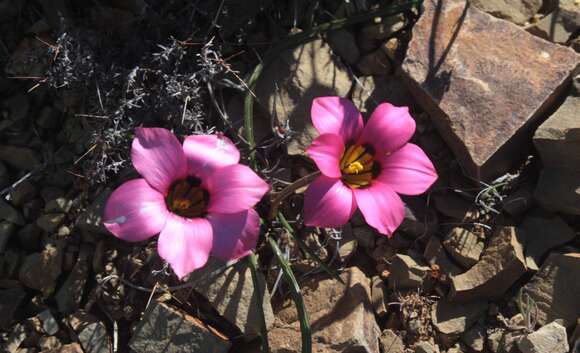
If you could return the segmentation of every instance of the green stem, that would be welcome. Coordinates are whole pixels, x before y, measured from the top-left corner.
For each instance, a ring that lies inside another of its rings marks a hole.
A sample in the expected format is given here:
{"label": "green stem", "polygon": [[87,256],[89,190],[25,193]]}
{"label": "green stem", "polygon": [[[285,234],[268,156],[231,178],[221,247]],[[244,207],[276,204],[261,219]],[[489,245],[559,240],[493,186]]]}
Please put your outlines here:
{"label": "green stem", "polygon": [[255,292],[256,294],[257,308],[259,313],[260,319],[260,323],[262,346],[262,353],[269,353],[269,347],[267,327],[264,311],[263,304],[264,299],[263,294],[263,289],[260,283],[258,275],[258,260],[256,255],[253,251],[248,257],[248,264],[250,268]]}
{"label": "green stem", "polygon": [[302,341],[302,353],[311,353],[312,349],[312,345],[311,330],[308,315],[300,289],[300,288],[288,262],[284,258],[278,246],[273,238],[268,237],[268,241],[271,248],[272,249],[276,259],[282,270],[283,276],[289,287],[291,295],[296,306],[299,318]]}
{"label": "green stem", "polygon": [[278,215],[278,210],[280,205],[282,201],[294,193],[296,190],[309,184],[317,177],[322,173],[320,171],[316,171],[303,177],[294,182],[283,189],[273,198],[269,214],[269,219],[272,220]]}

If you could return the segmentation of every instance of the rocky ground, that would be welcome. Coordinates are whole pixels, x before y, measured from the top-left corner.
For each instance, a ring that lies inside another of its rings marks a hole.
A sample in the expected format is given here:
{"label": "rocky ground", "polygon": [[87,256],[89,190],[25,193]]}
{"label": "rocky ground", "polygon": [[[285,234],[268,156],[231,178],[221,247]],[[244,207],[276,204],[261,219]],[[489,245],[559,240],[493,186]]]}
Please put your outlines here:
{"label": "rocky ground", "polygon": [[[313,352],[389,353],[458,352],[580,352],[580,75],[580,3],[576,0],[425,1],[421,16],[414,8],[389,16],[370,18],[312,37],[278,53],[265,67],[252,92],[256,98],[254,120],[257,148],[252,151],[239,139],[248,79],[269,48],[291,33],[306,33],[317,25],[340,18],[355,18],[376,8],[372,3],[283,1],[205,2],[130,0],[75,4],[64,2],[0,0],[0,148],[0,348],[9,353],[208,352],[259,352],[262,306],[271,353],[301,352],[300,317],[271,252],[261,240],[258,249],[260,268],[257,291],[245,260],[227,268],[215,259],[181,284],[157,255],[155,240],[136,244],[123,243],[106,232],[100,219],[104,202],[117,185],[136,176],[127,157],[134,127],[141,125],[167,127],[179,134],[222,131],[237,141],[244,157],[256,152],[259,173],[278,190],[315,169],[303,153],[315,134],[308,114],[313,97],[335,95],[350,97],[365,116],[380,102],[409,106],[418,126],[413,142],[421,146],[435,163],[440,180],[424,195],[406,198],[406,217],[398,231],[389,239],[375,233],[358,212],[343,229],[316,229],[301,227],[302,189],[287,199],[280,209],[298,233],[299,243],[278,224],[268,226],[297,276],[312,330]],[[301,246],[302,242],[342,279],[331,276]],[[266,200],[257,208],[263,214],[270,204]]]}

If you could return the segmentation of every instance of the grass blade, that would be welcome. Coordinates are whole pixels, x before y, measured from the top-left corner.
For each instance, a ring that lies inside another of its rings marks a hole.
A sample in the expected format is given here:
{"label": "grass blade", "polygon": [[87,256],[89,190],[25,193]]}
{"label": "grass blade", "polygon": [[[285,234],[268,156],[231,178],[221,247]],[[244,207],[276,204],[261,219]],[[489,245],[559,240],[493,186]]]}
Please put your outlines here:
{"label": "grass blade", "polygon": [[285,282],[288,284],[292,298],[296,306],[299,317],[302,341],[302,353],[311,353],[312,347],[311,329],[307,312],[305,308],[304,301],[299,286],[288,262],[284,258],[281,251],[273,238],[268,237],[268,242],[282,271]]}
{"label": "grass blade", "polygon": [[247,258],[249,267],[250,267],[254,289],[256,292],[257,307],[260,317],[262,348],[262,353],[269,353],[269,346],[267,328],[266,321],[264,313],[263,304],[264,297],[263,296],[262,287],[258,278],[258,260],[256,254],[252,252]]}

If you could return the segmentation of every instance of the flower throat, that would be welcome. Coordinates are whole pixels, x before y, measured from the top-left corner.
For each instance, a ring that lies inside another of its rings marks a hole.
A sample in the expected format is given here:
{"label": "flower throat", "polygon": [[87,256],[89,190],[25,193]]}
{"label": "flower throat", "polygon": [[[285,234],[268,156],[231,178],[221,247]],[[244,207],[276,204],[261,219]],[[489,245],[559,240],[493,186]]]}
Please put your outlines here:
{"label": "flower throat", "polygon": [[350,145],[343,154],[339,164],[342,175],[342,180],[352,188],[359,188],[368,186],[374,178],[378,175],[379,169],[379,164],[375,162],[375,151],[371,146],[365,145]]}
{"label": "flower throat", "polygon": [[209,202],[209,193],[201,187],[201,180],[192,176],[188,176],[187,178],[176,181],[171,186],[165,200],[167,206],[170,211],[180,216],[187,218],[193,218],[205,216],[207,210],[207,206]]}

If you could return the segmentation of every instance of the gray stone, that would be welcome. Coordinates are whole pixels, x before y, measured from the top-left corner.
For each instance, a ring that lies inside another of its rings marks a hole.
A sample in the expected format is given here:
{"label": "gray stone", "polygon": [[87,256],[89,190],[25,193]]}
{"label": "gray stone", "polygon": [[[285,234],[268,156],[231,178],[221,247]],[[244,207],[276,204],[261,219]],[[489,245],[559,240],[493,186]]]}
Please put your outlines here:
{"label": "gray stone", "polygon": [[46,204],[47,203],[52,200],[65,196],[65,191],[57,187],[51,186],[46,186],[48,187],[43,187],[40,191],[40,195]]}
{"label": "gray stone", "polygon": [[371,249],[375,247],[377,237],[377,233],[372,228],[367,225],[360,226],[354,227],[352,231],[354,238],[357,240],[359,245],[365,248]]}
{"label": "gray stone", "polygon": [[60,312],[64,314],[70,314],[77,310],[83,297],[84,289],[88,278],[88,274],[90,267],[90,259],[93,251],[85,245],[82,245],[78,258],[72,270],[63,284],[56,294],[55,298]]}
{"label": "gray stone", "polygon": [[42,230],[33,223],[29,223],[20,229],[17,236],[21,247],[29,252],[34,252],[39,250],[41,236]]}
{"label": "gray stone", "polygon": [[358,47],[354,35],[350,31],[343,29],[339,29],[328,33],[328,41],[333,51],[337,53],[345,62],[349,64],[353,64],[357,62],[360,56],[360,52]]}
{"label": "gray stone", "polygon": [[381,102],[389,102],[397,106],[410,106],[412,103],[410,99],[411,95],[406,89],[400,77],[396,75],[376,76],[378,77],[368,76],[361,76],[355,83],[351,99],[360,112],[370,114]]}
{"label": "gray stone", "polygon": [[59,328],[58,324],[54,317],[49,309],[48,309],[41,312],[37,315],[38,319],[42,322],[42,327],[45,333],[49,335],[54,335],[58,332]]}
{"label": "gray stone", "polygon": [[427,341],[421,341],[417,343],[416,342],[414,352],[417,353],[439,353],[439,349],[438,346],[434,345],[431,343]]}
{"label": "gray stone", "polygon": [[[193,288],[200,294],[206,297],[219,314],[240,329],[245,335],[250,337],[259,335],[261,328],[261,315],[258,311],[257,294],[254,287],[250,270],[245,262],[240,262],[224,271],[216,277],[207,276],[199,281]],[[274,317],[270,301],[270,295],[265,285],[263,277],[259,273],[259,278],[263,300],[262,306],[268,329],[273,325]],[[210,259],[205,267],[193,272],[190,276],[191,281],[200,278],[225,266],[225,263],[214,258]]]}
{"label": "gray stone", "polygon": [[161,302],[153,301],[149,306],[146,311],[143,318],[137,326],[129,344],[132,350],[138,353],[163,352],[168,353],[182,353],[194,352],[199,353],[227,353],[231,345],[229,341],[224,335],[197,319],[175,308]]}
{"label": "gray stone", "polygon": [[[343,226],[341,239],[336,250],[338,251],[338,255],[342,263],[345,263],[355,254],[358,247],[358,241],[354,237],[351,223],[348,223],[344,226]],[[330,242],[330,246],[336,248],[335,242]]]}
{"label": "gray stone", "polygon": [[41,165],[37,157],[38,154],[31,149],[25,147],[21,147],[4,145],[0,145],[0,160],[15,168],[19,170],[30,171]]}
{"label": "gray stone", "polygon": [[37,191],[33,183],[27,180],[25,180],[13,188],[10,193],[10,199],[12,204],[16,206],[21,206],[35,197],[37,193]]}
{"label": "gray stone", "polygon": [[398,289],[423,287],[423,282],[430,272],[430,267],[418,264],[418,261],[410,256],[401,254],[398,254],[393,257],[391,261],[389,281],[389,287]]}
{"label": "gray stone", "polygon": [[16,230],[16,226],[12,223],[4,221],[0,221],[0,255],[4,252],[6,245],[11,237],[15,234]]}
{"label": "gray stone", "polygon": [[508,20],[517,24],[523,24],[534,16],[542,6],[542,0],[473,0],[472,4],[478,8],[496,17]]}
{"label": "gray stone", "polygon": [[460,334],[464,333],[476,323],[480,317],[484,315],[488,306],[486,302],[482,301],[474,301],[462,304],[448,301],[446,298],[437,302],[432,309],[431,316],[433,324],[440,334],[448,338],[458,338]]}
{"label": "gray stone", "polygon": [[112,192],[112,189],[106,188],[97,196],[93,202],[77,219],[76,225],[81,231],[90,233],[99,234],[109,234],[109,233],[104,226],[102,217],[104,210],[105,205],[108,199]]}
{"label": "gray stone", "polygon": [[529,210],[532,205],[533,201],[533,195],[529,190],[522,188],[514,192],[507,197],[502,200],[502,210],[512,217],[519,219]]}
{"label": "gray stone", "polygon": [[538,323],[544,325],[557,319],[562,319],[566,327],[570,326],[576,323],[576,319],[580,316],[580,302],[578,299],[578,293],[580,293],[580,261],[580,253],[570,253],[564,254],[553,252],[547,258],[540,269],[526,285],[524,290],[536,304],[538,309],[536,317]]}
{"label": "gray stone", "polygon": [[542,170],[534,193],[534,197],[541,206],[550,211],[567,213],[575,215],[580,215],[580,171],[572,169],[547,167]]}
{"label": "gray stone", "polygon": [[55,231],[65,219],[66,215],[61,213],[48,213],[40,216],[36,221],[36,225],[43,230],[49,233],[51,233]]}
{"label": "gray stone", "polygon": [[432,236],[427,244],[423,255],[427,261],[431,265],[437,265],[442,272],[446,276],[459,274],[464,271],[458,266],[453,263],[449,258],[443,246],[440,241],[436,236]]}
{"label": "gray stone", "polygon": [[[312,278],[300,285],[306,309],[310,318],[312,333],[312,351],[330,353],[379,353],[379,337],[381,333],[375,319],[370,300],[370,281],[357,267],[350,267],[340,275],[346,286],[326,275]],[[277,313],[274,327],[269,333],[271,353],[296,353],[301,352],[301,337],[298,316],[294,304],[288,300]]]}
{"label": "gray stone", "polygon": [[575,4],[570,1],[570,5],[560,4],[559,8],[550,13],[544,17],[538,22],[534,24],[527,29],[529,32],[551,41],[554,42],[564,44],[572,38],[580,26],[580,7],[577,3]]}
{"label": "gray stone", "polygon": [[82,312],[78,312],[74,315],[69,317],[69,323],[76,333],[85,353],[112,353],[111,341],[106,328],[104,324],[93,316]]}
{"label": "gray stone", "polygon": [[4,348],[7,353],[16,353],[19,347],[24,340],[28,337],[28,333],[26,328],[24,324],[16,324],[13,328],[8,339],[4,344]]}
{"label": "gray stone", "polygon": [[486,331],[484,327],[480,325],[476,325],[467,331],[462,335],[461,340],[474,352],[483,352],[486,339]]}
{"label": "gray stone", "polygon": [[23,289],[19,287],[1,290],[0,291],[0,329],[4,330],[8,330],[12,325],[14,315],[20,304],[25,297],[26,293]]}
{"label": "gray stone", "polygon": [[405,346],[402,340],[394,331],[388,329],[383,331],[379,339],[379,344],[381,348],[381,352],[386,353],[405,353]]}
{"label": "gray stone", "polygon": [[377,276],[372,278],[371,299],[372,305],[376,315],[379,317],[382,317],[386,315],[388,310],[386,306],[385,300],[386,292],[386,287],[381,277]]}
{"label": "gray stone", "polygon": [[578,111],[580,111],[580,97],[570,95],[564,102],[547,120],[538,127],[533,137],[534,145],[537,149],[544,166],[551,167],[564,167],[572,169],[580,170],[580,119],[578,119]]}
{"label": "gray stone", "polygon": [[255,90],[258,100],[270,115],[273,129],[277,131],[290,129],[296,133],[290,136],[290,141],[288,145],[288,153],[295,155],[302,154],[304,150],[318,134],[311,124],[310,111],[313,99],[322,96],[346,96],[351,89],[352,81],[346,68],[331,52],[330,47],[322,40],[316,39],[280,53],[277,59],[265,67]]}
{"label": "gray stone", "polygon": [[68,213],[71,208],[73,203],[72,200],[63,197],[59,197],[59,198],[54,199],[47,202],[45,206],[45,212],[48,213]]}
{"label": "gray stone", "polygon": [[58,348],[47,350],[42,351],[41,353],[84,353],[80,344],[76,343],[71,343],[62,346]]}
{"label": "gray stone", "polygon": [[518,341],[518,347],[522,353],[565,353],[569,352],[569,347],[567,337],[566,328],[555,322],[553,322],[544,326],[535,332],[524,336],[521,340]]}
{"label": "gray stone", "polygon": [[526,262],[521,241],[518,237],[518,230],[514,227],[499,227],[486,248],[479,262],[466,272],[460,275],[451,277],[451,284],[450,299],[458,301],[469,301],[479,299],[496,299],[501,297],[513,284],[517,280],[527,271]]}
{"label": "gray stone", "polygon": [[57,337],[53,336],[45,337],[47,336],[41,336],[39,340],[38,345],[40,349],[44,352],[45,351],[55,350],[61,347],[62,345],[60,341]]}
{"label": "gray stone", "polygon": [[0,220],[5,220],[15,224],[22,225],[26,224],[24,218],[20,212],[2,198],[0,198]]}
{"label": "gray stone", "polygon": [[368,52],[378,48],[381,43],[387,39],[394,36],[399,31],[406,25],[406,17],[402,14],[394,16],[387,16],[382,18],[378,18],[380,22],[367,25],[360,30],[358,37],[358,43],[363,51]]}
{"label": "gray stone", "polygon": [[484,248],[484,244],[476,234],[471,232],[466,229],[458,227],[454,227],[446,236],[443,242],[444,247],[455,260],[465,268],[469,268],[476,264],[479,260]]}
{"label": "gray stone", "polygon": [[547,42],[506,21],[497,20],[462,1],[457,2],[429,0],[424,2],[424,12],[413,28],[412,38],[402,68],[409,78],[409,86],[418,101],[429,114],[440,133],[456,156],[465,173],[473,179],[482,180],[492,179],[507,172],[518,158],[526,157],[526,148],[534,125],[555,102],[579,64],[580,58],[572,49]]}
{"label": "gray stone", "polygon": [[29,255],[25,258],[20,268],[19,275],[19,279],[22,284],[29,288],[41,291],[45,294],[49,294],[53,292],[56,280],[60,275],[63,255],[62,246],[61,244],[48,243],[42,252]]}
{"label": "gray stone", "polygon": [[359,61],[357,62],[356,67],[361,74],[365,76],[378,75],[387,75],[392,73],[393,69],[392,65],[389,59],[383,50],[379,49],[374,51],[361,57]]}
{"label": "gray stone", "polygon": [[558,216],[530,215],[525,218],[519,227],[523,229],[525,234],[524,251],[526,258],[526,262],[528,267],[534,270],[538,270],[544,255],[554,248],[575,239],[575,232]]}

